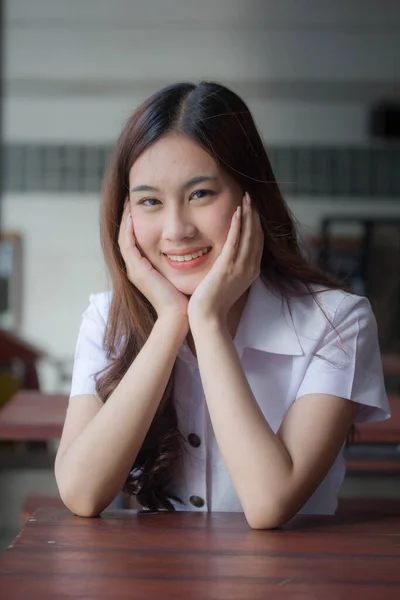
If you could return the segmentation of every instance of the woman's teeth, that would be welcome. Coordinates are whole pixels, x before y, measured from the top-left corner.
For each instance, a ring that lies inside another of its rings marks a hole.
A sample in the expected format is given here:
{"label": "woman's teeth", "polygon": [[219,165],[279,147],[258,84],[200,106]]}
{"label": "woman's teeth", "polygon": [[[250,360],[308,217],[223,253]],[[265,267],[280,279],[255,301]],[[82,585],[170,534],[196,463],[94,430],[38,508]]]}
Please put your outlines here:
{"label": "woman's teeth", "polygon": [[173,255],[167,255],[167,256],[170,260],[178,262],[189,261],[204,255],[208,253],[209,252],[211,248],[206,248],[204,249],[199,251],[195,253],[181,256]]}

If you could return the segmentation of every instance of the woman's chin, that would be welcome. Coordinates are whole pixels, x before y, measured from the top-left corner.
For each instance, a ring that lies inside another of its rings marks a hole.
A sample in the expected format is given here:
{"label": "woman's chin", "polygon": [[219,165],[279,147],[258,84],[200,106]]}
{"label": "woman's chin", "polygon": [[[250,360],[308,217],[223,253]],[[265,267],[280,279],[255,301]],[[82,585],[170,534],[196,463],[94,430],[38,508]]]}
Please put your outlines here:
{"label": "woman's chin", "polygon": [[205,274],[200,276],[198,275],[194,276],[186,275],[184,277],[174,278],[170,278],[170,282],[176,287],[176,289],[187,296],[191,296],[204,278]]}

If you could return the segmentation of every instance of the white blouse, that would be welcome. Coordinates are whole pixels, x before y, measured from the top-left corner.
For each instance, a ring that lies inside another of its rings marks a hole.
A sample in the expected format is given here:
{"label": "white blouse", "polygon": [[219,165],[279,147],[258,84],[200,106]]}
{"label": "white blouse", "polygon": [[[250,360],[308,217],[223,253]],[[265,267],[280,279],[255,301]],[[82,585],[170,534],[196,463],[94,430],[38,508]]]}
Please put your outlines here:
{"label": "white blouse", "polygon": [[[252,284],[234,341],[241,363],[254,395],[270,427],[277,432],[289,407],[300,397],[312,393],[331,394],[360,403],[355,422],[378,421],[390,417],[390,410],[385,390],[375,319],[368,299],[338,290],[316,291],[320,308],[310,295],[291,299],[289,311],[286,303],[270,292],[259,278]],[[217,511],[242,511],[241,505],[220,453],[211,423],[196,359],[185,342],[181,347],[177,357],[174,388],[174,400],[177,410],[179,430],[187,441],[181,463],[177,469],[171,493],[181,499],[185,505],[172,502],[177,510]],[[90,296],[90,305],[83,315],[77,343],[71,391],[71,396],[96,393],[94,375],[108,364],[103,344],[104,331],[108,315],[112,292],[104,292]],[[337,494],[345,475],[343,447],[332,467],[320,485],[299,512],[307,514],[333,514],[337,506]]]}

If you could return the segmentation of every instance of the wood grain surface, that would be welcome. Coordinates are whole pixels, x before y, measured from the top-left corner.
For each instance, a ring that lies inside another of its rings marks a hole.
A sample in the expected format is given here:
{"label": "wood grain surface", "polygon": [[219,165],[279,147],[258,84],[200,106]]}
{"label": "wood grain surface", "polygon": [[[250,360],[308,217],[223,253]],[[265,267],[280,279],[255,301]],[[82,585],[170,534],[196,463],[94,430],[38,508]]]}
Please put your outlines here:
{"label": "wood grain surface", "polygon": [[367,600],[389,600],[400,598],[400,516],[316,517],[298,516],[281,529],[270,531],[250,530],[242,513],[206,513],[184,512],[155,514],[133,511],[106,511],[100,518],[86,519],[73,516],[64,508],[44,508],[37,511],[0,560],[0,583],[1,597],[7,599],[99,598],[223,600],[312,599],[332,600],[355,598]]}

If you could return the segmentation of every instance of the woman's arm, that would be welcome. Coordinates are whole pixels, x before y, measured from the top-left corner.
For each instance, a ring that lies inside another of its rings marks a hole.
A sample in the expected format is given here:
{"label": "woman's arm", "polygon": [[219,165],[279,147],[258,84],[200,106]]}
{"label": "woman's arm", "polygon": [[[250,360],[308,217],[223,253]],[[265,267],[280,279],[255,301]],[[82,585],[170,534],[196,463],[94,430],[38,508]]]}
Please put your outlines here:
{"label": "woman's arm", "polygon": [[156,310],[158,318],[147,341],[105,404],[96,395],[81,395],[71,398],[55,465],[55,475],[62,499],[73,512],[81,516],[95,516],[105,508],[122,488],[148,431],[169,379],[179,349],[188,331],[187,298],[160,274],[140,252],[136,244],[128,199],[125,203],[118,239],[120,250],[126,266],[127,277],[145,296]]}
{"label": "woman's arm", "polygon": [[219,447],[249,524],[255,528],[270,528],[278,526],[293,516],[301,507],[322,480],[340,450],[348,432],[358,405],[342,398],[325,394],[309,394],[297,400],[289,410],[277,435],[268,424],[253,395],[243,370],[227,324],[229,310],[248,288],[260,272],[260,262],[263,249],[263,236],[258,214],[252,210],[250,198],[246,193],[241,208],[234,214],[224,248],[210,271],[196,289],[190,300],[188,311],[190,327],[195,343],[201,377],[212,423]]}
{"label": "woman's arm", "polygon": [[333,396],[310,394],[299,399],[289,410],[277,435],[270,428],[250,388],[228,329],[219,321],[201,321],[201,326],[192,328],[201,377],[212,424],[221,454],[240,500],[247,520],[252,528],[271,528],[279,526],[293,516],[303,505],[320,483],[333,463],[344,442],[358,407],[356,403]]}
{"label": "woman's arm", "polygon": [[55,465],[55,474],[61,497],[70,510],[80,516],[95,516],[100,512],[112,501],[123,486],[150,426],[167,384],[179,349],[187,333],[186,321],[169,318],[160,318],[156,322],[147,341],[119,384],[103,406],[95,396],[76,396],[71,398]]}

